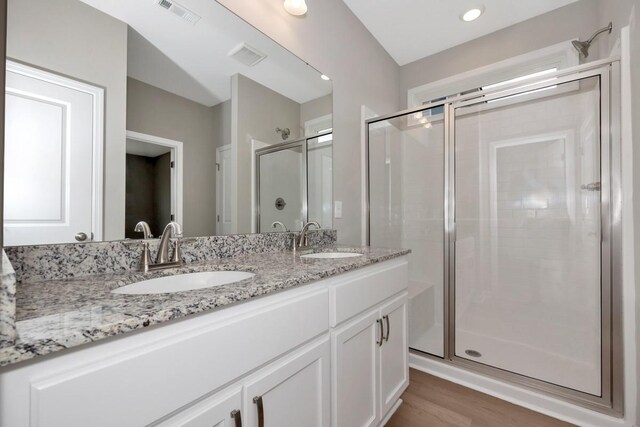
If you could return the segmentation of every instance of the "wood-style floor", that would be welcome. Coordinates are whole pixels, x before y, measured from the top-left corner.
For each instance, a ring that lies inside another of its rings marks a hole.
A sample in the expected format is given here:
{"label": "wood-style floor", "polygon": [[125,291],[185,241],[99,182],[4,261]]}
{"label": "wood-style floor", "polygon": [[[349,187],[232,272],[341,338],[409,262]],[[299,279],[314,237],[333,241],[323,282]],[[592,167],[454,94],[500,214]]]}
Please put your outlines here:
{"label": "wood-style floor", "polygon": [[411,369],[410,374],[410,385],[402,396],[403,403],[387,424],[386,427],[505,427],[566,427],[572,425],[485,394],[422,372]]}

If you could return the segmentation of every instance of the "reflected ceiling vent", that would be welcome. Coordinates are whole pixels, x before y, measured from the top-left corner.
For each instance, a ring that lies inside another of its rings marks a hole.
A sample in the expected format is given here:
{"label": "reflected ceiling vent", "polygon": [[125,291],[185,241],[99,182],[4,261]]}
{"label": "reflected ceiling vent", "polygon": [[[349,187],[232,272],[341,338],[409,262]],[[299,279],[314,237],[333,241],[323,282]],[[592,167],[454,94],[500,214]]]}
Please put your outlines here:
{"label": "reflected ceiling vent", "polygon": [[200,16],[194,13],[183,6],[173,1],[169,0],[156,0],[156,3],[163,8],[171,12],[180,18],[194,25],[202,18]]}
{"label": "reflected ceiling vent", "polygon": [[250,46],[245,43],[241,43],[229,52],[228,56],[233,58],[241,63],[250,67],[254,66],[266,58],[266,55],[254,48]]}

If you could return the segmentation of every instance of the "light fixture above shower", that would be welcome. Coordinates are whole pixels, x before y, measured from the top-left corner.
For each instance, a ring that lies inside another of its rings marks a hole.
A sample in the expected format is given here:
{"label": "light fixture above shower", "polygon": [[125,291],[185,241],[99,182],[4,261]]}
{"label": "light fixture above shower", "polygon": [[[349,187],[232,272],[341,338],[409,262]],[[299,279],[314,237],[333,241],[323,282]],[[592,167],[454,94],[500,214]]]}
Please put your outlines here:
{"label": "light fixture above shower", "polygon": [[575,47],[583,58],[587,58],[589,54],[589,49],[592,43],[597,36],[604,32],[612,33],[612,23],[610,22],[608,26],[597,31],[593,34],[589,40],[585,41],[576,40],[572,41],[573,46]]}

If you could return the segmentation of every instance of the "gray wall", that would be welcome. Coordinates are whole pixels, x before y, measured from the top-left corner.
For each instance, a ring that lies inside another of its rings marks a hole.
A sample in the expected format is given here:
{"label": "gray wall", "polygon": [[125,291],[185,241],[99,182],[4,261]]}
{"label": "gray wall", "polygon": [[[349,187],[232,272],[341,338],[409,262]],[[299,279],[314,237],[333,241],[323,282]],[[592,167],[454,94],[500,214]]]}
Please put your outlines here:
{"label": "gray wall", "polygon": [[304,134],[304,126],[305,122],[314,119],[331,114],[332,114],[332,96],[331,94],[300,104],[300,122],[301,130]]}
{"label": "gray wall", "polygon": [[8,0],[7,57],[105,88],[106,103],[105,118],[104,227],[104,238],[108,240],[122,238],[124,233],[125,189],[125,114],[127,59],[127,25],[77,0]]}
{"label": "gray wall", "polygon": [[232,143],[236,148],[236,209],[235,214],[238,233],[251,233],[251,156],[251,140],[255,139],[270,144],[282,142],[280,135],[275,132],[276,127],[291,129],[290,141],[300,136],[300,104],[275,92],[268,88],[244,76],[237,74],[232,77],[232,138]]}
{"label": "gray wall", "polygon": [[190,236],[203,236],[215,234],[215,217],[216,213],[215,184],[216,172],[215,161],[217,141],[215,141],[216,129],[213,109],[136,80],[129,77],[128,81],[126,125],[129,130],[170,139],[182,142],[184,147],[183,220],[184,234]]}
{"label": "gray wall", "polygon": [[[583,0],[465,43],[408,64],[401,67],[400,88],[403,109],[407,107],[407,90],[428,83],[491,64],[519,55],[572,39],[589,37],[598,26],[598,10],[596,0]],[[598,56],[596,51],[588,59],[593,59]]]}
{"label": "gray wall", "polygon": [[295,54],[333,79],[334,154],[334,199],[343,201],[343,218],[334,220],[334,225],[338,230],[338,238],[341,243],[359,244],[361,240],[361,104],[381,113],[391,112],[399,109],[399,69],[395,62],[341,0],[308,0],[309,13],[301,18],[291,16],[283,9],[281,0],[248,1],[244,0],[217,0],[221,3]]}

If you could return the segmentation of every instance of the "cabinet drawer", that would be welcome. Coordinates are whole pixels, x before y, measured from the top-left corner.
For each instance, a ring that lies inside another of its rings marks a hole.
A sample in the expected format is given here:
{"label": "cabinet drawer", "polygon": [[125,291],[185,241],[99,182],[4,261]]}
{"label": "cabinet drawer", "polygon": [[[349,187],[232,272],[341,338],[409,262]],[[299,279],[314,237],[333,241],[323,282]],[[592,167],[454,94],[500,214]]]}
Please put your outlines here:
{"label": "cabinet drawer", "polygon": [[374,306],[408,288],[408,263],[405,256],[404,257],[348,273],[335,280],[330,287],[331,307],[330,321],[332,327]]}
{"label": "cabinet drawer", "polygon": [[[246,305],[242,315],[216,321],[215,313],[211,313],[204,326],[171,334],[159,341],[116,355],[108,353],[81,369],[75,369],[42,381],[31,381],[31,425],[40,427],[105,426],[142,426],[154,421],[213,391],[328,330],[328,291],[323,288],[269,305]],[[70,366],[78,362],[76,357],[69,360]]]}

